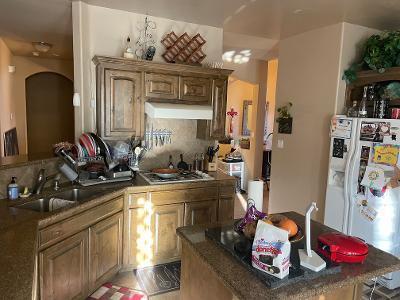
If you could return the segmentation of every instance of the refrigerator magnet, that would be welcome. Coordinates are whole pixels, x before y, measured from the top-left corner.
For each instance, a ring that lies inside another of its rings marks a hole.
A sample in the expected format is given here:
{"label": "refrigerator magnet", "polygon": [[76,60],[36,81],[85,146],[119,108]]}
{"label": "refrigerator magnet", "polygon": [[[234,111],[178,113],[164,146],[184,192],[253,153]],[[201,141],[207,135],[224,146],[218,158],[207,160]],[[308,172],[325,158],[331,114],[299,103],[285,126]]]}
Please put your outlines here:
{"label": "refrigerator magnet", "polygon": [[372,161],[377,164],[382,164],[390,166],[394,166],[397,164],[399,152],[399,145],[381,144],[374,144],[373,150]]}
{"label": "refrigerator magnet", "polygon": [[363,178],[361,182],[361,185],[368,187],[375,190],[382,190],[382,189],[386,184],[383,170],[375,167],[367,166]]}

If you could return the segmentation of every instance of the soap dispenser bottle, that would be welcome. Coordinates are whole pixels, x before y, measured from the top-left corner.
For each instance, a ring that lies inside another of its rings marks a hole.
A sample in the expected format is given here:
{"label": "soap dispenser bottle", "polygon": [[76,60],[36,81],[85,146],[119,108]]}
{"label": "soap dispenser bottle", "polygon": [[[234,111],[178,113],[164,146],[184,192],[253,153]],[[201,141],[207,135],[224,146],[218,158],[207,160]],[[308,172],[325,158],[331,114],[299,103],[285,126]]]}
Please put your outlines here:
{"label": "soap dispenser bottle", "polygon": [[14,200],[18,199],[19,195],[19,188],[17,183],[16,182],[16,177],[12,177],[12,179],[7,188],[8,195],[8,199],[10,200]]}

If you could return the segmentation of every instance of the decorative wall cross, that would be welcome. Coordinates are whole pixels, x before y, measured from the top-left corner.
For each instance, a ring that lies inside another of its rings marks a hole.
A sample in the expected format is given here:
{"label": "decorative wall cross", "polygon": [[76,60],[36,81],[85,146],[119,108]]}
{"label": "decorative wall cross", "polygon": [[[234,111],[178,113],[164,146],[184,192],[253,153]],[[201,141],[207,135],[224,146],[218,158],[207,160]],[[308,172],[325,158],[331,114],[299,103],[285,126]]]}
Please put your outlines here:
{"label": "decorative wall cross", "polygon": [[238,116],[238,112],[233,109],[235,108],[231,107],[230,111],[227,112],[227,114],[230,118],[229,134],[232,136],[233,132],[233,118],[236,116]]}

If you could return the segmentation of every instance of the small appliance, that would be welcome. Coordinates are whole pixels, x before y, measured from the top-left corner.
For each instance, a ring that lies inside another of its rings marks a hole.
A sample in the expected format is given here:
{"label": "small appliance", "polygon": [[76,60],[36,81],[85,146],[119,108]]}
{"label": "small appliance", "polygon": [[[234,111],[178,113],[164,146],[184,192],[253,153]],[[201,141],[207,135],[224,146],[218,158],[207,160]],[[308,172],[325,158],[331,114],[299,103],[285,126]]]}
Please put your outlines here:
{"label": "small appliance", "polygon": [[362,240],[358,238],[350,236],[337,232],[321,234],[318,238],[318,245],[317,252],[332,261],[338,263],[363,263],[368,255],[368,245]]}

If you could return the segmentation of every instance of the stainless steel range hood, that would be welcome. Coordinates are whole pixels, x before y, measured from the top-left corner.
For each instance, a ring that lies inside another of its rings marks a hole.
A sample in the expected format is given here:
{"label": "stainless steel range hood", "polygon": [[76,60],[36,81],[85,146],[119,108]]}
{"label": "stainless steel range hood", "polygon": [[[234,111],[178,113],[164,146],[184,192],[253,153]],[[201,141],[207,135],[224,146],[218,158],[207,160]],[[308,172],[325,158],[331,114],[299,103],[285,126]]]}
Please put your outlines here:
{"label": "stainless steel range hood", "polygon": [[198,105],[191,105],[179,104],[165,103],[145,102],[145,113],[152,118],[182,119],[205,120],[211,120],[213,115],[213,111],[212,106]]}

